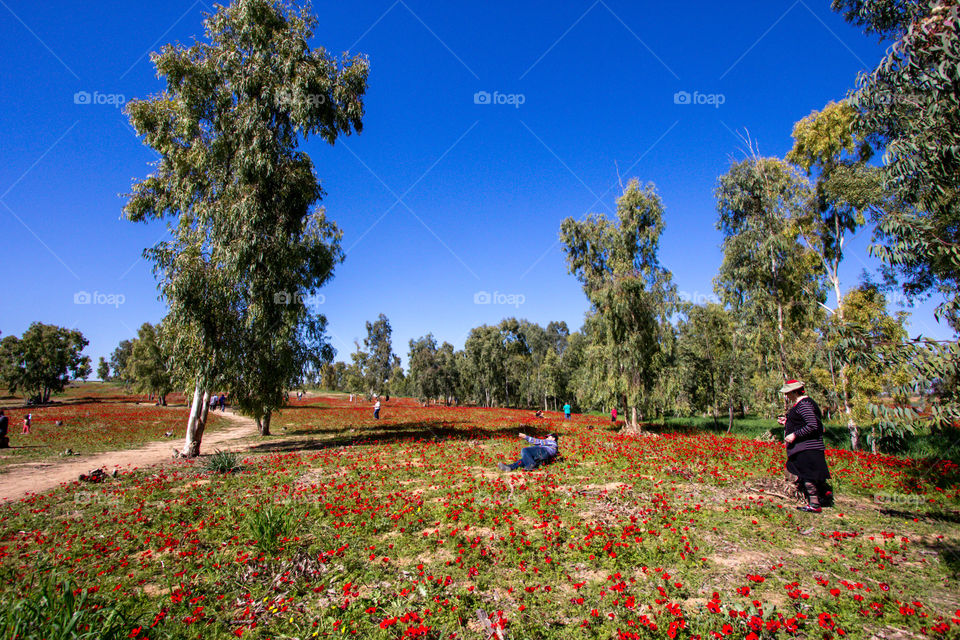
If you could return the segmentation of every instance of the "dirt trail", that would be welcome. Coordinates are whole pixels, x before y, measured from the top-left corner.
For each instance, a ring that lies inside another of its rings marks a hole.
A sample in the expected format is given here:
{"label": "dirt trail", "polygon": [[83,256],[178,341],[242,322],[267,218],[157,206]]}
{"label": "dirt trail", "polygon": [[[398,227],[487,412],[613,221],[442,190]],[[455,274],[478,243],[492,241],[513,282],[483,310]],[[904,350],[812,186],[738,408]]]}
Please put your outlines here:
{"label": "dirt trail", "polygon": [[[181,438],[154,442],[141,448],[97,453],[78,457],[26,463],[9,467],[8,471],[0,476],[0,503],[15,501],[32,494],[42,493],[77,480],[79,475],[101,467],[109,473],[115,469],[128,470],[172,461],[173,449],[182,449],[183,442]],[[228,411],[216,414],[234,422],[236,426],[205,434],[202,441],[203,452],[209,452],[216,448],[227,449],[226,443],[255,435],[258,429],[253,419]]]}

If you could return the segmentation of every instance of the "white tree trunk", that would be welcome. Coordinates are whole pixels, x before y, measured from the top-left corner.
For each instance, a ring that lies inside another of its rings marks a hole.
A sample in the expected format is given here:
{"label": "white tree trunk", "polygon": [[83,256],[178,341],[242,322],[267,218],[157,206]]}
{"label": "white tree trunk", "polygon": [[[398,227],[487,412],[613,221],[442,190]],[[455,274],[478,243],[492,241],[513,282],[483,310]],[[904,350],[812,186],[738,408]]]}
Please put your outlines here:
{"label": "white tree trunk", "polygon": [[187,426],[185,442],[182,452],[183,456],[192,458],[198,456],[206,419],[207,412],[209,408],[209,391],[203,390],[199,382],[196,385]]}

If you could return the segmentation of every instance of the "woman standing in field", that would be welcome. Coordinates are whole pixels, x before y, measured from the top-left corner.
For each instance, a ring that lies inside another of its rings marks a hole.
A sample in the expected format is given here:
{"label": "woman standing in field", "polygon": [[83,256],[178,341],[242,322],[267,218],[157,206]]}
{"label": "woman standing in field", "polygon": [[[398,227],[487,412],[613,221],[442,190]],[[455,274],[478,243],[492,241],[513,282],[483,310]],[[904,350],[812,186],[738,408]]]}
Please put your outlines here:
{"label": "woman standing in field", "polygon": [[785,396],[786,405],[788,409],[786,415],[778,417],[778,423],[784,426],[784,438],[787,448],[787,457],[786,468],[789,474],[798,478],[798,482],[808,499],[808,504],[797,509],[811,513],[821,513],[821,497],[830,498],[830,492],[826,490],[826,482],[830,475],[825,458],[825,451],[821,410],[814,401],[805,394],[804,384],[797,380],[788,380],[780,390]]}

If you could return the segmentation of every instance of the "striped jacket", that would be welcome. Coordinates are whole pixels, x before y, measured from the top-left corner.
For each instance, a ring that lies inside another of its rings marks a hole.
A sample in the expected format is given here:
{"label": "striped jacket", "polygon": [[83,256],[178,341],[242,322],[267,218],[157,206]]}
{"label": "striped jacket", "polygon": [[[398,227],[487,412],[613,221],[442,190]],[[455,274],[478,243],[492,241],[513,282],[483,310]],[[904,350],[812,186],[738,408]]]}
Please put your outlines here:
{"label": "striped jacket", "polygon": [[821,411],[814,401],[807,396],[803,396],[787,413],[784,428],[784,435],[795,434],[796,439],[787,445],[787,451],[788,457],[803,451],[816,450],[824,450],[822,415]]}

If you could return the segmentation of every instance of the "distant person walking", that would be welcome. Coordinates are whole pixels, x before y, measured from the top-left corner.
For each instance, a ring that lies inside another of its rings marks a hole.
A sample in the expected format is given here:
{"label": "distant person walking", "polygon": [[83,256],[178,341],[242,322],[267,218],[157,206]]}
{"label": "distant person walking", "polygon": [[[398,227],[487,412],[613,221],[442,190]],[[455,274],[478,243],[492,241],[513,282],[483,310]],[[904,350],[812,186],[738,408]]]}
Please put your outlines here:
{"label": "distant person walking", "polygon": [[377,397],[376,400],[374,407],[374,411],[373,415],[376,420],[380,420],[379,415],[381,407],[381,403],[379,397]]}
{"label": "distant person walking", "polygon": [[498,469],[502,471],[513,471],[522,466],[525,470],[530,471],[554,458],[558,452],[558,442],[556,434],[552,433],[548,434],[542,440],[519,432],[518,436],[534,446],[522,448],[520,459],[510,464],[498,462]]}
{"label": "distant person walking", "polygon": [[822,413],[817,404],[806,395],[803,382],[789,379],[779,391],[785,395],[786,415],[778,417],[778,423],[784,427],[784,438],[787,453],[786,470],[791,477],[797,477],[796,481],[807,497],[808,504],[797,508],[802,511],[813,513],[821,513],[821,499],[828,500],[833,496],[827,488],[827,481],[830,475],[825,458],[825,448],[823,437]]}
{"label": "distant person walking", "polygon": [[571,418],[571,411],[572,411],[570,403],[566,403],[563,408],[565,419],[566,420],[570,420]]}
{"label": "distant person walking", "polygon": [[32,414],[27,413],[23,421],[22,434],[30,434],[30,430],[32,422]]}
{"label": "distant person walking", "polygon": [[8,448],[9,446],[8,429],[9,421],[3,410],[0,410],[0,448]]}
{"label": "distant person walking", "polygon": [[219,396],[219,398],[218,402],[221,412],[225,412],[226,402],[226,394],[224,393]]}

